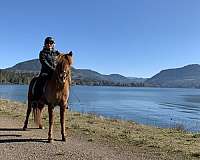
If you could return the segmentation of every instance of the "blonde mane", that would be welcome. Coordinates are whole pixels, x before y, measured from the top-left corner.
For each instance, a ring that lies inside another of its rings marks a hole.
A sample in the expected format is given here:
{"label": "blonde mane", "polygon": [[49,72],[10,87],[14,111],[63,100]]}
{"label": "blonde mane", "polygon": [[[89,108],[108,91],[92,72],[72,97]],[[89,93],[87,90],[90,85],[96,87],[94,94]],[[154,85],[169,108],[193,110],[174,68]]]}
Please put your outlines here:
{"label": "blonde mane", "polygon": [[72,65],[73,61],[72,62],[72,57],[68,54],[67,54],[62,53],[58,55],[57,59],[57,63],[60,63],[66,60],[68,61],[69,65]]}

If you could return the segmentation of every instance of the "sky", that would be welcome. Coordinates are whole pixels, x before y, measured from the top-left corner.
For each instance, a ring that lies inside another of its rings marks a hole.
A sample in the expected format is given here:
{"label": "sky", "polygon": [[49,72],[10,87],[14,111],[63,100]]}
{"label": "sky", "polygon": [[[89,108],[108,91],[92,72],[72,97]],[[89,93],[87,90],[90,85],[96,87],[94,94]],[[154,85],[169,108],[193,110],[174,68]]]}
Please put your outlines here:
{"label": "sky", "polygon": [[191,64],[200,64],[200,0],[55,0],[36,0],[32,1],[22,0],[15,1],[11,0],[1,1],[0,10],[0,69],[10,67],[20,62],[38,58],[40,50],[42,49],[44,40],[47,36],[53,36],[56,41],[56,48],[61,52],[73,51],[74,62],[73,67],[81,69],[90,69],[98,72],[102,74],[119,74],[130,77],[138,77],[149,78],[161,71],[165,69],[176,68]]}

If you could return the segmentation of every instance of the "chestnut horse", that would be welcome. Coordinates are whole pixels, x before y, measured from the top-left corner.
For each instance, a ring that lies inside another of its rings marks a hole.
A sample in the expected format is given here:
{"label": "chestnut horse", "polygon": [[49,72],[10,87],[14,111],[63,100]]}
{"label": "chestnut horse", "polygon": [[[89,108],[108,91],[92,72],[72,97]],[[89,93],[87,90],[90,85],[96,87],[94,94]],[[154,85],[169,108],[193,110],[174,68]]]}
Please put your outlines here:
{"label": "chestnut horse", "polygon": [[42,96],[40,96],[40,98],[35,99],[33,93],[33,89],[35,85],[35,81],[39,78],[38,77],[34,77],[31,81],[29,86],[28,97],[28,107],[24,124],[23,130],[26,130],[27,128],[29,116],[31,112],[31,111],[33,107],[34,120],[41,130],[43,127],[41,121],[41,114],[45,104],[48,105],[49,121],[49,125],[48,142],[53,142],[52,133],[54,117],[53,111],[55,106],[60,106],[60,117],[61,129],[62,141],[66,141],[65,134],[65,111],[68,104],[69,92],[71,81],[71,74],[72,56],[72,52],[71,52],[67,54],[62,54],[58,55],[57,60],[57,65],[50,79],[46,82],[44,87]]}

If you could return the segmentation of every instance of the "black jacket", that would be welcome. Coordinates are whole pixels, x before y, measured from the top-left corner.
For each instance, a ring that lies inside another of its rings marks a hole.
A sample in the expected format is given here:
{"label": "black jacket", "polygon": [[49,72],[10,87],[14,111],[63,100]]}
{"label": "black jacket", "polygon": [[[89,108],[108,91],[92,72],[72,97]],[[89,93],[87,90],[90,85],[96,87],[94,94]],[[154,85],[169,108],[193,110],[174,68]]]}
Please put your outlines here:
{"label": "black jacket", "polygon": [[61,53],[59,52],[58,51],[53,49],[54,50],[50,50],[44,47],[42,51],[40,51],[39,58],[40,61],[42,66],[41,69],[41,73],[39,74],[46,73],[47,75],[51,75],[54,70],[55,70],[56,64],[56,56],[57,56]]}

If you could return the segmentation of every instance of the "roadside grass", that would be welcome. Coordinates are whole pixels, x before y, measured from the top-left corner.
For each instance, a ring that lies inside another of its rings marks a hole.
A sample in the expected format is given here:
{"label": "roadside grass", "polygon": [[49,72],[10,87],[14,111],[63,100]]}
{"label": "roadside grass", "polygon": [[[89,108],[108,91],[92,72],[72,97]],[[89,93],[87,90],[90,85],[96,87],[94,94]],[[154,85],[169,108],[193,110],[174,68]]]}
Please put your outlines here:
{"label": "roadside grass", "polygon": [[[127,149],[134,153],[137,147],[144,153],[146,152],[163,156],[167,159],[172,159],[171,156],[181,157],[180,159],[200,159],[200,133],[191,133],[187,132],[181,127],[170,129],[165,129],[142,125],[139,125],[131,121],[126,121],[107,118],[101,116],[97,116],[93,114],[84,114],[76,112],[71,112],[67,111],[66,116],[66,124],[67,134],[74,136],[78,136],[85,139],[90,142],[107,144],[117,149]],[[22,103],[14,102],[6,100],[0,100],[0,116],[11,116],[23,122],[26,113],[27,105]],[[60,130],[60,126],[59,113],[55,111],[55,130]],[[43,121],[45,128],[48,128],[48,121],[47,106],[43,114]],[[33,119],[30,115],[30,121],[33,125]]]}
{"label": "roadside grass", "polygon": [[129,121],[125,121],[106,118],[101,117],[97,117],[94,115],[86,114],[68,113],[68,125],[77,133],[85,135],[89,141],[103,141],[106,143],[112,142],[112,146],[121,146],[126,147],[130,149],[134,152],[135,147],[140,147],[143,151],[152,152],[158,152],[164,154],[174,154],[181,155],[187,159],[192,158],[200,158],[200,134],[196,134],[190,133],[184,131],[179,128],[175,129],[165,129],[136,124],[136,123]]}

